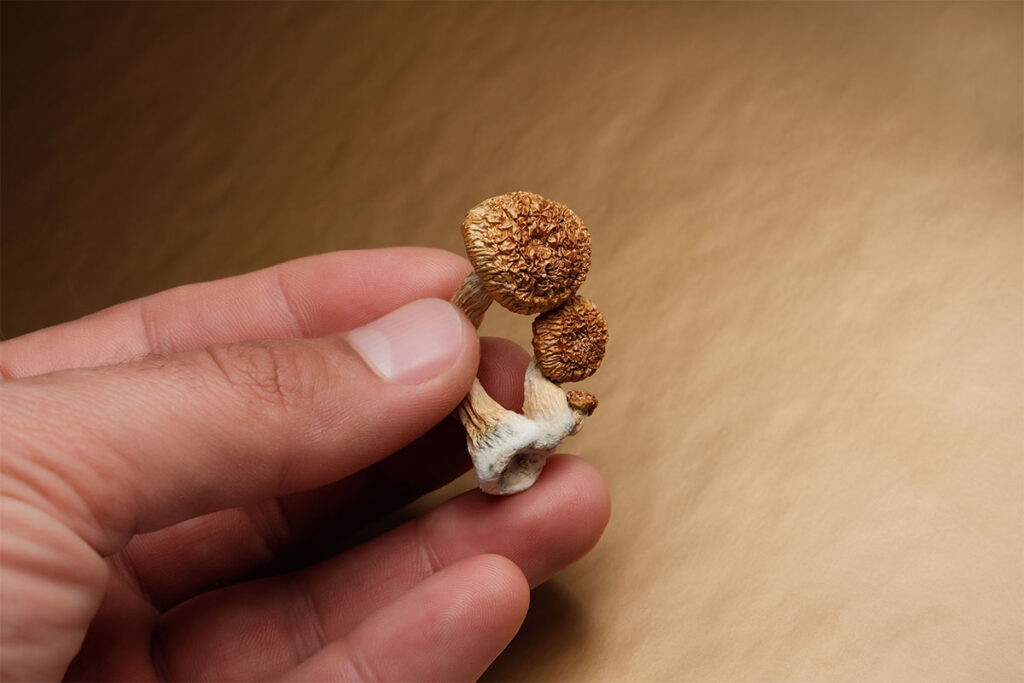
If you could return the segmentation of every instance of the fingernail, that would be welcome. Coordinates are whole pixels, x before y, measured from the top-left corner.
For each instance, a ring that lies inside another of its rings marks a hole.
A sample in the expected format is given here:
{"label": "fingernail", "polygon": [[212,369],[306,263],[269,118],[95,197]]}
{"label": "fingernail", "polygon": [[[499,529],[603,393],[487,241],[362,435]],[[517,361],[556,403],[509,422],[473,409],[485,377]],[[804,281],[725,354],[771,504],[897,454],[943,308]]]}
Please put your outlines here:
{"label": "fingernail", "polygon": [[376,374],[389,381],[404,384],[417,384],[435,377],[450,368],[462,350],[464,327],[462,316],[452,305],[442,299],[423,299],[406,305],[364,326],[346,333],[349,343]]}

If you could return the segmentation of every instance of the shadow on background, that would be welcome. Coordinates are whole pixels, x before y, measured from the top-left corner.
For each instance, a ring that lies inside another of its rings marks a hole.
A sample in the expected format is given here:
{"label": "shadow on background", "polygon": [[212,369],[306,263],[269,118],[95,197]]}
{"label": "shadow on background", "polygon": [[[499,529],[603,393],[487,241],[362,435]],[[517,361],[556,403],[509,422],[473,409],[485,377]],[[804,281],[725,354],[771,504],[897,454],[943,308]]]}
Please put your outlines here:
{"label": "shadow on background", "polygon": [[[486,672],[481,680],[490,681],[521,680],[524,660],[536,662],[555,661],[559,652],[580,646],[586,637],[587,629],[586,611],[569,589],[556,578],[543,584],[532,591],[529,611],[518,635]],[[539,677],[531,676],[531,680],[558,680],[566,678],[566,672],[555,669],[544,669],[539,667],[533,670],[540,673]]]}

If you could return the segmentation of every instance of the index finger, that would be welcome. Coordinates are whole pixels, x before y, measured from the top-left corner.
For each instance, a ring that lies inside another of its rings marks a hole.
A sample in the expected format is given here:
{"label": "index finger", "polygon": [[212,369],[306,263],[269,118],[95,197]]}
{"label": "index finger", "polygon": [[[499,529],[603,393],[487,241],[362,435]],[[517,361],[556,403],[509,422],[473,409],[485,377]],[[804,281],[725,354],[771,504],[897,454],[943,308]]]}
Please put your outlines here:
{"label": "index finger", "polygon": [[468,262],[455,254],[435,249],[404,247],[336,252],[298,259],[240,276],[179,287],[108,308],[82,318],[0,342],[0,377],[25,377],[63,369],[114,364],[152,354],[165,354],[257,338],[319,337],[355,328],[415,300],[434,297],[447,299],[470,270]]}

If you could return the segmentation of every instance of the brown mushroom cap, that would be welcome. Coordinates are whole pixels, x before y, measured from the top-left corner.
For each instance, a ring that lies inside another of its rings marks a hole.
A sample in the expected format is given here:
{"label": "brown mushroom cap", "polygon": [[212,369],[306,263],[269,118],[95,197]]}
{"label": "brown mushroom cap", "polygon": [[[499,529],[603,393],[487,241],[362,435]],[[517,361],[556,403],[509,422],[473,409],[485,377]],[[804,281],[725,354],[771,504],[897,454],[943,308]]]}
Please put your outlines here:
{"label": "brown mushroom cap", "polygon": [[592,301],[575,295],[562,305],[537,317],[533,323],[533,346],[538,365],[545,376],[556,383],[579,381],[590,376],[598,369],[604,356],[608,336],[607,327],[601,314]]}
{"label": "brown mushroom cap", "polygon": [[570,406],[584,413],[588,416],[592,415],[598,404],[596,396],[591,393],[584,391],[574,391],[567,392],[567,401]]}
{"label": "brown mushroom cap", "polygon": [[469,259],[488,292],[502,306],[516,313],[533,314],[550,310],[571,297],[584,281],[590,265],[591,245],[589,233],[579,216],[563,205],[528,192],[513,192],[488,199],[470,210],[461,226]]}

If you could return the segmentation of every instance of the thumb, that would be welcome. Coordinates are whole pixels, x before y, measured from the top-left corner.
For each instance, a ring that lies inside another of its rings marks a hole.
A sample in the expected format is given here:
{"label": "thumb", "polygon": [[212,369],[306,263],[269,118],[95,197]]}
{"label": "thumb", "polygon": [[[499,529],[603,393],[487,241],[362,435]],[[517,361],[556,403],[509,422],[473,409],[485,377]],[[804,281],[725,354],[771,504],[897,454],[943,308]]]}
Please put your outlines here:
{"label": "thumb", "polygon": [[193,516],[327,483],[365,467],[415,439],[455,408],[470,386],[478,364],[478,343],[473,327],[452,305],[439,299],[425,299],[408,304],[371,323],[341,335],[309,340],[266,340],[224,345],[114,366],[72,370],[0,383],[1,429],[8,438],[8,485],[22,488],[15,494],[61,519],[103,555],[115,552],[134,533],[156,529]]}

